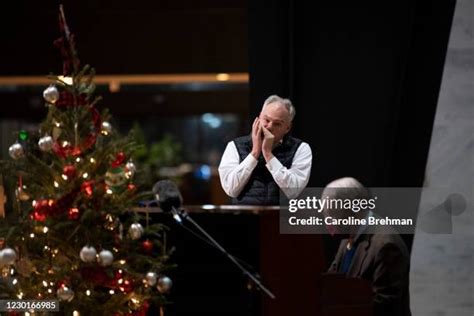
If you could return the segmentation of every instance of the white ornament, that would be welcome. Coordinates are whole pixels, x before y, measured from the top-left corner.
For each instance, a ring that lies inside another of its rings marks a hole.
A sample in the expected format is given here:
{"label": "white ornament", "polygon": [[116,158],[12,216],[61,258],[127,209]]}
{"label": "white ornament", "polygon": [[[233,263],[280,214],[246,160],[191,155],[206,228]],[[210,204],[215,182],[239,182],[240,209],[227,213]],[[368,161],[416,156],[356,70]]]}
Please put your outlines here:
{"label": "white ornament", "polygon": [[53,146],[54,142],[52,137],[48,135],[46,135],[39,139],[38,144],[39,148],[43,151],[46,152],[51,150]]}
{"label": "white ornament", "polygon": [[15,143],[9,147],[9,153],[10,157],[16,160],[24,156],[24,151],[23,146],[19,143],[17,142]]}
{"label": "white ornament", "polygon": [[158,279],[157,284],[157,289],[159,292],[164,294],[165,293],[169,292],[172,286],[172,281],[169,277],[165,276],[162,276]]}
{"label": "white ornament", "polygon": [[136,240],[140,239],[142,236],[144,232],[144,230],[141,224],[139,223],[132,223],[128,231],[131,238],[131,239]]}
{"label": "white ornament", "polygon": [[53,104],[57,102],[59,99],[59,92],[57,88],[53,85],[50,85],[49,87],[44,90],[43,95],[44,99],[49,103]]}
{"label": "white ornament", "polygon": [[156,273],[152,272],[148,272],[146,275],[146,281],[149,286],[155,286],[157,282],[157,278],[158,278]]}
{"label": "white ornament", "polygon": [[60,300],[68,302],[72,301],[72,300],[74,297],[74,291],[68,287],[66,286],[61,286],[57,291],[57,296]]}
{"label": "white ornament", "polygon": [[103,266],[109,266],[113,263],[114,257],[112,252],[108,250],[102,250],[99,254],[99,263]]}
{"label": "white ornament", "polygon": [[80,253],[80,257],[83,262],[91,262],[95,261],[97,253],[95,248],[91,246],[90,247],[86,246],[85,246],[81,249]]}
{"label": "white ornament", "polygon": [[17,257],[15,250],[14,250],[11,248],[4,248],[4,249],[0,251],[0,266],[5,265],[9,265],[14,263]]}

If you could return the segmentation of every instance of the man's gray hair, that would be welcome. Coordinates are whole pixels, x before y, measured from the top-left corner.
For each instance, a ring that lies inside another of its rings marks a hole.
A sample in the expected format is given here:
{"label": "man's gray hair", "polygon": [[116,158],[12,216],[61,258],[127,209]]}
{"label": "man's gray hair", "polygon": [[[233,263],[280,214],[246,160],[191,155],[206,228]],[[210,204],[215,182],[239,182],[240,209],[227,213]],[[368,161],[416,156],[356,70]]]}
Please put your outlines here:
{"label": "man's gray hair", "polygon": [[277,102],[285,107],[289,114],[289,118],[290,122],[292,121],[295,116],[295,109],[292,103],[289,99],[279,97],[278,95],[270,95],[265,101],[262,107],[262,110],[269,104]]}
{"label": "man's gray hair", "polygon": [[371,196],[370,191],[361,184],[357,179],[350,177],[343,177],[335,180],[329,183],[325,188],[322,195],[330,198],[353,199],[359,198],[365,199],[369,199]]}

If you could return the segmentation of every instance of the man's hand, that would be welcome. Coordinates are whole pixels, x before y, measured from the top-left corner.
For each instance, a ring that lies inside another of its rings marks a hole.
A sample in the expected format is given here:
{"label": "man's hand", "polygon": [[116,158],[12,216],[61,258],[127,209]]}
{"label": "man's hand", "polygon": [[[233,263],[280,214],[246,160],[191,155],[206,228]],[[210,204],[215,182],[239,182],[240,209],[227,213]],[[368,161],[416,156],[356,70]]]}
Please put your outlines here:
{"label": "man's hand", "polygon": [[275,137],[274,136],[269,130],[262,126],[263,135],[264,135],[262,146],[262,152],[264,157],[267,162],[273,158],[274,157],[272,153],[274,142]]}
{"label": "man's hand", "polygon": [[252,149],[251,154],[255,157],[253,158],[258,159],[262,151],[262,143],[263,139],[262,130],[262,126],[260,125],[260,121],[258,117],[254,120],[254,122],[252,128],[252,134],[251,132],[252,140]]}

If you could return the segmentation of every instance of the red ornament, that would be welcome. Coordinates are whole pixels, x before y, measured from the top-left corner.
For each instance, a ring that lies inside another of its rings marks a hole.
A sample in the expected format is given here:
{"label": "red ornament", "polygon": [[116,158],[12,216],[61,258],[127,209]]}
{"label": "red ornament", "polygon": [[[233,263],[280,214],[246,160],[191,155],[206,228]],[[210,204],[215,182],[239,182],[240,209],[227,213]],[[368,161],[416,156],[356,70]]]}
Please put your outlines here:
{"label": "red ornament", "polygon": [[75,146],[77,147],[74,147],[71,151],[72,156],[75,156],[76,157],[82,154],[82,152],[80,148],[81,147]]}
{"label": "red ornament", "polygon": [[46,214],[36,211],[34,211],[32,215],[32,218],[36,221],[43,222],[45,221],[47,217]]}
{"label": "red ornament", "polygon": [[153,249],[153,242],[148,239],[146,239],[142,244],[142,246],[145,251],[145,252],[150,253]]}
{"label": "red ornament", "polygon": [[69,209],[68,214],[68,218],[71,220],[77,220],[79,217],[80,213],[78,208],[74,207],[73,207]]}
{"label": "red ornament", "polygon": [[34,206],[34,210],[32,214],[32,218],[37,221],[41,221],[42,222],[46,220],[47,216],[52,214],[51,213],[55,210],[55,201],[50,199],[50,200],[45,199],[43,200],[39,200],[35,202]]}
{"label": "red ornament", "polygon": [[94,181],[92,180],[88,181],[85,181],[81,186],[81,190],[85,196],[91,198],[94,192],[93,185],[94,185]]}
{"label": "red ornament", "polygon": [[133,191],[136,189],[136,185],[132,183],[129,183],[127,187],[128,191],[132,192]]}
{"label": "red ornament", "polygon": [[70,179],[75,177],[76,175],[76,167],[73,165],[65,165],[63,169],[63,174],[67,176]]}
{"label": "red ornament", "polygon": [[124,153],[123,152],[119,152],[116,156],[116,158],[111,164],[113,168],[115,168],[121,165],[126,159],[126,157]]}

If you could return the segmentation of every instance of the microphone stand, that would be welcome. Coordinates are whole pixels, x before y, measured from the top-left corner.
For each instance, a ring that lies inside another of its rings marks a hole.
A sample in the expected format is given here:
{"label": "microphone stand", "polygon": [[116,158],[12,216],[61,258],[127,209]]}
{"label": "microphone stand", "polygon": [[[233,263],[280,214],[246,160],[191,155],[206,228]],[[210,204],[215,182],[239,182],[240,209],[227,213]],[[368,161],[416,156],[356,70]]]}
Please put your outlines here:
{"label": "microphone stand", "polygon": [[[194,221],[184,209],[180,209],[179,214],[183,218],[189,222],[201,232],[208,240],[238,267],[243,273],[245,275],[251,279],[261,290],[267,294],[270,298],[275,299],[275,295],[268,289],[251,273],[244,267],[230,254],[214,239],[197,223]],[[182,225],[182,222],[176,219],[176,216],[173,216],[178,223]]]}

